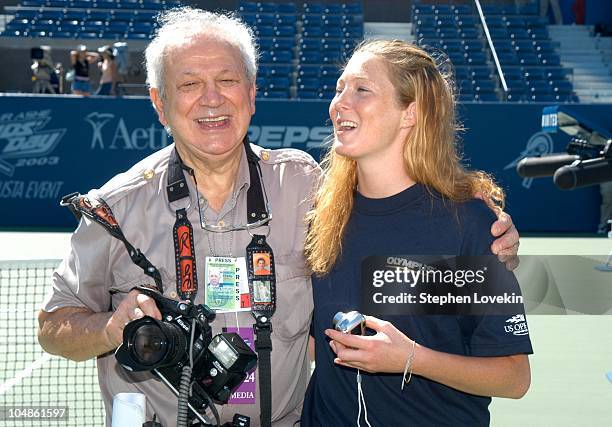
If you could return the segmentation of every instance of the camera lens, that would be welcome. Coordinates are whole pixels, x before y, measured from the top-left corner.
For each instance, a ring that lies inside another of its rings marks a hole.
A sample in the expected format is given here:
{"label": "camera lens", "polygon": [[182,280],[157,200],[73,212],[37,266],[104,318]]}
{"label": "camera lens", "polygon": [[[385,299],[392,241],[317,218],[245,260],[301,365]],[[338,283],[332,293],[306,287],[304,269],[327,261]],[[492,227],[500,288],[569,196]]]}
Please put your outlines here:
{"label": "camera lens", "polygon": [[149,366],[157,363],[162,360],[166,352],[167,344],[166,337],[158,326],[153,324],[146,324],[137,330],[134,335],[133,351],[137,355],[139,362]]}
{"label": "camera lens", "polygon": [[152,368],[174,365],[180,361],[186,356],[187,348],[187,344],[184,332],[177,325],[166,322],[161,322],[151,318],[147,318],[140,321],[145,321],[137,326],[133,332],[129,344],[131,354],[135,361],[139,364]]}

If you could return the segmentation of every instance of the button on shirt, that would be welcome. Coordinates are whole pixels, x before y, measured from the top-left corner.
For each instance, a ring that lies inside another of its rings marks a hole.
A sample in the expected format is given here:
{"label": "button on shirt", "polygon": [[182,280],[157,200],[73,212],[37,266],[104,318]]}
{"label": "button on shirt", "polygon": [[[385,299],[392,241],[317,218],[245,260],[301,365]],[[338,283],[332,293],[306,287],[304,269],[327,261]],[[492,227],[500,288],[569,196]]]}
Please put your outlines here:
{"label": "button on shirt", "polygon": [[[306,227],[303,217],[311,205],[311,195],[320,172],[313,158],[297,149],[271,150],[251,146],[260,159],[262,179],[272,212],[268,241],[275,254],[277,281],[277,308],[272,320],[272,419],[275,426],[291,426],[298,419],[309,376],[309,361],[307,357],[308,332],[312,309],[310,273],[305,265],[303,249]],[[199,290],[195,300],[198,304],[204,302],[204,285],[205,257],[213,254],[243,256],[252,236],[246,231],[210,233],[200,229],[199,205],[193,180],[188,178],[191,200],[184,199],[169,204],[166,192],[168,160],[175,145],[170,145],[141,161],[125,173],[119,174],[101,188],[90,192],[90,196],[101,197],[109,204],[128,241],[143,252],[162,274],[165,295],[176,299],[176,275],[172,233],[176,210],[187,206],[188,217],[194,229],[194,243],[199,279]],[[122,242],[112,237],[99,225],[83,217],[71,239],[69,252],[53,276],[53,287],[43,304],[43,310],[51,312],[63,307],[86,307],[95,312],[115,310],[128,292],[135,286],[154,283],[130,259]],[[147,396],[147,420],[155,414],[165,427],[176,424],[177,399],[168,388],[148,372],[130,373],[119,367],[112,352],[97,358],[100,386],[106,407],[107,425],[110,425],[112,396],[121,392],[141,392]],[[220,211],[205,210],[206,221],[212,224],[243,224],[246,220],[246,197],[250,179],[246,155],[244,151],[233,192]],[[214,334],[220,333],[223,327],[252,327],[254,320],[250,312],[218,314],[212,325]],[[235,412],[250,416],[252,426],[259,425],[259,391],[254,405],[225,405],[218,407],[222,423],[231,420]],[[255,234],[267,234],[267,227],[251,230]]]}

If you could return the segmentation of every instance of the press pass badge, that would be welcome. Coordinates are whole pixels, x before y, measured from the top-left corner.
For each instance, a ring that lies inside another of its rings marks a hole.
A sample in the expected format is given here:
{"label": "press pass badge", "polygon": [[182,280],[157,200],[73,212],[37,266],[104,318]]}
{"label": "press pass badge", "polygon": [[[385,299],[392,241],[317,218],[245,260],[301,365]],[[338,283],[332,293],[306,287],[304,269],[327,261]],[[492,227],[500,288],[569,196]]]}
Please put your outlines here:
{"label": "press pass badge", "polygon": [[251,306],[251,310],[256,313],[266,314],[268,318],[274,313],[276,305],[275,266],[273,253],[271,248],[266,242],[265,236],[261,235],[254,235],[251,243],[247,246],[246,251],[249,290]]}
{"label": "press pass badge", "polygon": [[247,277],[247,271],[245,258],[241,257],[212,257],[208,256],[205,262],[205,274],[207,279],[205,289],[205,304],[216,311],[221,313],[225,312],[244,311],[250,311],[249,298],[249,293]]}

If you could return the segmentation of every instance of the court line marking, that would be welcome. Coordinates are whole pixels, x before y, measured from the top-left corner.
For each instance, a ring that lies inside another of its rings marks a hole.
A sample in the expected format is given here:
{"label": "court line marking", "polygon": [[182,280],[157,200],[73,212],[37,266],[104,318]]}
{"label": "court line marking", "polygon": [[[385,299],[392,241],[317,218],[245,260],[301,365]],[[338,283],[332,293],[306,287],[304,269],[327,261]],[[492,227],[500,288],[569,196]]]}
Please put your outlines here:
{"label": "court line marking", "polygon": [[0,385],[0,395],[1,395],[7,392],[13,387],[21,382],[25,378],[31,375],[34,370],[39,369],[47,362],[53,357],[47,353],[43,353],[42,356],[37,359],[28,366],[18,373],[12,378]]}

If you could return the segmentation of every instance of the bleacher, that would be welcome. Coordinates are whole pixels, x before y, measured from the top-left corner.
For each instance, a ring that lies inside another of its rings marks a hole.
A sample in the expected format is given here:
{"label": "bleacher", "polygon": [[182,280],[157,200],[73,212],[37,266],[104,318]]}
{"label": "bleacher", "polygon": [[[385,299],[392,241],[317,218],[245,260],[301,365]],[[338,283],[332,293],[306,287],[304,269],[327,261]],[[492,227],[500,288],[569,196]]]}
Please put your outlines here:
{"label": "bleacher", "polygon": [[172,0],[120,0],[116,1],[104,0],[22,0],[18,6],[9,11],[14,13],[14,18],[6,24],[5,29],[0,35],[7,37],[41,37],[73,39],[142,40],[146,40],[150,38],[154,28],[154,17],[161,10],[179,6],[179,2]]}
{"label": "bleacher", "polygon": [[561,66],[557,48],[548,35],[547,22],[537,14],[537,4],[530,3],[520,7],[491,5],[482,6],[491,39],[499,60],[509,91],[504,91],[494,63],[493,56],[476,10],[468,5],[440,5],[416,4],[412,6],[412,18],[414,37],[421,46],[439,49],[445,52],[454,65],[460,101],[558,102],[577,102],[571,81],[573,71]]}
{"label": "bleacher", "polygon": [[[253,2],[241,2],[236,11],[254,30],[260,46],[260,69],[257,82],[258,97],[282,99],[332,99],[340,67],[348,53],[363,39],[363,8],[361,2],[333,3],[308,2],[298,6],[293,3]],[[161,10],[180,5],[176,0],[22,0],[20,4],[9,12],[14,14],[14,18],[8,22],[1,36],[70,39],[146,40],[152,37],[155,27],[155,15]]]}
{"label": "bleacher", "polygon": [[292,3],[279,4],[270,2],[265,3],[243,2],[238,6],[238,11],[244,21],[255,30],[261,50],[260,67],[257,84],[259,97],[282,99],[333,99],[340,66],[348,54],[363,38],[363,11],[361,3],[305,3],[299,7]]}

